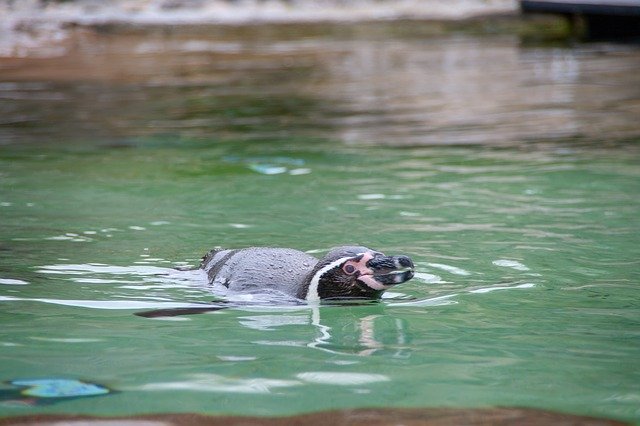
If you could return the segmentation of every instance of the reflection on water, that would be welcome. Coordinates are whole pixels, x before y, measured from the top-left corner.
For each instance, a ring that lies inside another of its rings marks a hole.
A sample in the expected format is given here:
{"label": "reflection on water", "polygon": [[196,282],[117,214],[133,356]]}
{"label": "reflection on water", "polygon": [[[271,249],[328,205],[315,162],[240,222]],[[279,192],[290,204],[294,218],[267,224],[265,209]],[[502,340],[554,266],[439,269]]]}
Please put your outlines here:
{"label": "reflection on water", "polygon": [[[282,22],[355,22],[363,20],[416,19],[457,19],[494,13],[514,13],[518,8],[515,0],[401,0],[362,0],[351,2],[340,0],[278,0],[256,1],[216,0],[107,0],[98,2],[89,0],[59,1],[22,1],[0,0],[0,58],[4,56],[52,56],[64,55],[69,36],[69,28],[79,25],[145,24],[150,25],[214,25],[275,23]],[[181,48],[188,50],[201,50],[208,47],[206,42],[194,41]],[[238,43],[216,44],[215,48],[225,52],[238,50]],[[141,54],[148,49],[140,49]]]}
{"label": "reflection on water", "polygon": [[[213,295],[202,270],[181,270],[143,265],[125,267],[94,263],[90,264],[65,264],[40,266],[38,273],[55,275],[72,283],[98,285],[108,287],[108,292],[118,292],[110,296],[120,300],[73,300],[38,297],[32,298],[0,295],[0,303],[13,302],[36,302],[64,306],[103,310],[148,310],[147,316],[158,319],[187,321],[191,315],[224,309],[239,310],[238,324],[243,327],[268,333],[283,328],[298,328],[294,335],[303,336],[311,325],[315,331],[311,340],[277,340],[263,339],[252,343],[267,346],[309,347],[333,354],[366,356],[380,355],[403,359],[410,357],[412,349],[410,332],[407,321],[386,312],[386,307],[401,308],[432,307],[456,304],[457,293],[417,299],[401,293],[393,292],[386,294],[382,302],[374,304],[366,303],[335,302],[328,306],[300,304],[276,295],[261,295],[243,294],[220,296],[211,302]],[[536,286],[531,283],[509,286],[499,285],[468,289],[467,294],[481,294],[499,290],[528,289]],[[69,343],[82,343],[102,340],[82,338],[31,337],[36,340]],[[145,385],[142,390],[165,390],[184,385],[178,383],[166,384]],[[339,381],[338,377],[314,373],[308,381],[320,383],[332,377]],[[205,391],[229,389],[229,384],[211,386],[210,382]],[[364,380],[355,373],[342,373],[347,375],[341,380]],[[437,267],[459,274],[457,268],[439,263]],[[521,271],[520,263],[504,261],[511,267]],[[245,389],[244,385],[238,383],[239,389]],[[253,389],[253,382],[247,389]]]}
{"label": "reflection on water", "polygon": [[[311,29],[306,37],[289,39],[276,27],[216,28],[137,31],[106,37],[78,30],[64,55],[47,59],[6,59],[0,69],[0,97],[10,101],[2,104],[3,126],[0,141],[6,143],[44,134],[49,138],[80,138],[89,131],[126,147],[131,136],[168,134],[183,137],[213,137],[217,139],[259,139],[298,136],[333,137],[351,144],[418,145],[447,144],[501,144],[558,137],[619,138],[636,134],[640,77],[633,71],[640,66],[640,52],[635,47],[596,45],[573,48],[524,48],[512,35],[487,38],[456,36],[421,38],[395,35],[391,29],[372,24],[344,32],[335,28],[317,35]],[[285,164],[253,166],[276,174]],[[422,23],[408,23],[419,30]]]}
{"label": "reflection on water", "polygon": [[118,22],[144,24],[187,24],[220,23],[235,24],[245,22],[355,21],[365,19],[381,19],[416,18],[428,19],[461,18],[482,14],[512,12],[518,8],[514,0],[399,0],[361,0],[353,2],[338,0],[270,0],[266,1],[202,0],[108,0],[97,3],[89,0],[76,0],[72,2],[53,2],[42,5],[38,2],[26,1],[17,3],[4,1],[0,3],[0,9],[12,23],[34,22],[97,24]]}
{"label": "reflection on water", "polygon": [[165,382],[149,383],[139,386],[129,388],[126,390],[151,391],[182,391],[213,392],[261,394],[261,393],[268,394],[275,391],[279,388],[302,385],[299,381],[285,380],[277,380],[262,378],[255,378],[247,379],[233,378],[212,374],[193,374],[184,381],[174,382]]}
{"label": "reflection on water", "polygon": [[201,374],[193,375],[182,382],[166,382],[150,383],[140,386],[128,388],[127,390],[158,391],[172,391],[183,390],[201,392],[245,393],[256,394],[277,392],[279,388],[284,388],[300,386],[306,383],[349,386],[364,385],[380,382],[386,382],[390,380],[387,376],[380,374],[348,373],[339,372],[304,372],[296,375],[297,380],[276,380],[264,378],[256,378],[246,379],[232,378],[211,374]]}
{"label": "reflection on water", "polygon": [[[410,350],[408,343],[408,338],[405,329],[406,325],[402,320],[388,316],[383,316],[384,310],[380,309],[378,314],[371,315],[369,310],[365,316],[353,317],[353,311],[348,315],[338,318],[339,323],[334,325],[328,325],[328,322],[322,323],[322,311],[318,308],[313,308],[312,323],[318,330],[317,336],[313,342],[307,344],[307,346],[335,354],[350,354],[362,356],[370,356],[380,351],[389,350],[395,350],[395,357],[405,353],[407,357]],[[383,333],[376,334],[376,320],[386,323],[382,327]],[[384,335],[384,341],[381,341],[380,335]],[[389,337],[390,333],[393,337]]]}

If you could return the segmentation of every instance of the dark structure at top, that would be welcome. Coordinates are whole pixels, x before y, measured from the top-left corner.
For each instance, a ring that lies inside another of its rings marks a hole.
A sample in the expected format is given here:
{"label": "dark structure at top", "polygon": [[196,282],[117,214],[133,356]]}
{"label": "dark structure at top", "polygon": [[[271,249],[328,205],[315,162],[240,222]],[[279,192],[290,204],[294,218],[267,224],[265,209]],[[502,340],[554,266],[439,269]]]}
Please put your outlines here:
{"label": "dark structure at top", "polygon": [[577,32],[577,28],[582,28],[582,35],[589,40],[614,39],[629,39],[640,38],[640,0],[521,0],[520,3],[523,13],[548,13],[564,15],[568,18]]}

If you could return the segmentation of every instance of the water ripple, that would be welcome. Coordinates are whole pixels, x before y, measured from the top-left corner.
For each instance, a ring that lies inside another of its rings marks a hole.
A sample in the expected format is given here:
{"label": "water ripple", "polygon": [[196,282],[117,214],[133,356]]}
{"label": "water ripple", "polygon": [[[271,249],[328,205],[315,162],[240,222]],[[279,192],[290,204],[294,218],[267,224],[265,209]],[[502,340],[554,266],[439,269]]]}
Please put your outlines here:
{"label": "water ripple", "polygon": [[302,385],[301,382],[293,380],[285,380],[261,378],[252,378],[248,379],[234,378],[213,374],[206,374],[194,374],[182,381],[161,382],[149,383],[131,388],[128,390],[157,391],[177,391],[182,390],[200,392],[216,392],[231,393],[254,394],[268,394],[280,388],[285,388]]}
{"label": "water ripple", "polygon": [[305,372],[297,374],[296,377],[304,381],[312,383],[344,386],[357,385],[361,385],[373,383],[386,382],[390,381],[389,377],[381,374],[365,373],[339,372],[319,372]]}

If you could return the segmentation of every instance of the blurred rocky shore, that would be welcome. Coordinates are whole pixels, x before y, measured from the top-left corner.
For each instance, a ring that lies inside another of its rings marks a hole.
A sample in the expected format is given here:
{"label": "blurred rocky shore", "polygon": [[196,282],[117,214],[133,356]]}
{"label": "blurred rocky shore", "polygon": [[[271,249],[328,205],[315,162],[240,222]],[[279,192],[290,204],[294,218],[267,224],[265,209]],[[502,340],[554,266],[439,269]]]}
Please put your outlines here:
{"label": "blurred rocky shore", "polygon": [[513,16],[518,14],[518,2],[513,0],[271,0],[0,0],[0,57],[43,56],[54,56],[72,28],[83,27],[87,28],[109,25],[141,26],[212,25],[239,25],[293,23],[340,23],[403,20],[458,21],[487,16]]}

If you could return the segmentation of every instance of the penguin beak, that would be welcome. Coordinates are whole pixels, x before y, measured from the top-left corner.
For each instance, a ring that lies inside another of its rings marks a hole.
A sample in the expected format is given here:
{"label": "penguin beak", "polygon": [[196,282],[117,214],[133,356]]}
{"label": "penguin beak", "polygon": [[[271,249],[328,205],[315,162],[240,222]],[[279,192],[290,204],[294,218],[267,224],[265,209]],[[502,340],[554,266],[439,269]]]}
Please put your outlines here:
{"label": "penguin beak", "polygon": [[414,277],[414,265],[410,258],[406,256],[386,256],[381,253],[373,252],[367,252],[355,259],[350,263],[357,274],[357,280],[372,289],[378,291],[384,291],[391,287],[409,280]]}
{"label": "penguin beak", "polygon": [[372,271],[372,277],[376,282],[385,287],[399,284],[410,280],[414,275],[414,266],[412,260],[406,256],[386,256],[377,254],[366,263],[367,267]]}

